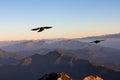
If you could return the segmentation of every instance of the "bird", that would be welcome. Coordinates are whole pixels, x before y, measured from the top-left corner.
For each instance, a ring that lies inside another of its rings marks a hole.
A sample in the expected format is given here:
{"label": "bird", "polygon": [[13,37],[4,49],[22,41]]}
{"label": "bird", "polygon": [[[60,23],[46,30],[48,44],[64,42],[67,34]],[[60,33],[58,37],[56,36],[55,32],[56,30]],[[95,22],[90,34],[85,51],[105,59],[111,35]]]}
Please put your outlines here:
{"label": "bird", "polygon": [[100,41],[105,41],[103,40],[96,40],[89,43],[97,43],[95,44],[102,42]]}
{"label": "bird", "polygon": [[46,26],[44,27],[40,27],[32,29],[30,30],[34,31],[41,32],[45,29],[49,29],[53,27],[50,26]]}

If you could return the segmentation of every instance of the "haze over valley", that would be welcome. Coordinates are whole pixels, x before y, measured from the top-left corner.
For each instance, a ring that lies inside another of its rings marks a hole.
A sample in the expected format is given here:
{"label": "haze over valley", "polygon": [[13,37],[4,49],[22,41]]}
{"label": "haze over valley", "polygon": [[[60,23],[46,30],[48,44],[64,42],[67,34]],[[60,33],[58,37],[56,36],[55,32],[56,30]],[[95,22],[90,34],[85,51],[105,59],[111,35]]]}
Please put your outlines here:
{"label": "haze over valley", "polygon": [[[7,75],[9,75],[11,79],[12,80],[19,80],[23,79],[23,80],[27,79],[31,80],[35,80],[35,78],[41,78],[38,76],[42,75],[41,76],[47,73],[54,72],[58,72],[62,71],[70,74],[73,79],[77,80],[82,79],[87,76],[90,75],[97,75],[102,77],[103,79],[108,80],[116,80],[120,78],[118,75],[120,75],[120,61],[119,63],[120,57],[120,49],[118,48],[112,47],[108,47],[105,45],[101,45],[107,43],[107,34],[105,42],[102,42],[99,44],[90,43],[91,41],[86,42],[86,41],[87,40],[83,41],[85,39],[60,39],[34,40],[16,41],[12,41],[12,44],[10,41],[5,44],[5,43],[6,42],[1,42],[0,44],[3,44],[4,44],[3,46],[1,45],[0,56],[0,72],[4,72],[5,73],[0,73],[1,77],[2,75],[1,79],[7,80],[4,76]],[[113,39],[120,39],[118,38],[120,37],[112,38],[113,37],[109,38],[109,41]],[[119,40],[117,42],[117,40],[114,42],[112,42],[112,44],[117,43],[119,44]],[[28,73],[31,77],[27,77]],[[113,75],[110,77],[106,77],[110,75]],[[117,35],[119,34],[114,34],[114,36]],[[84,72],[88,72],[86,73],[84,75]],[[15,75],[15,77],[11,75]],[[99,37],[95,38],[98,39],[98,38]],[[14,74],[10,75],[12,73]],[[17,70],[17,75],[16,73]]]}

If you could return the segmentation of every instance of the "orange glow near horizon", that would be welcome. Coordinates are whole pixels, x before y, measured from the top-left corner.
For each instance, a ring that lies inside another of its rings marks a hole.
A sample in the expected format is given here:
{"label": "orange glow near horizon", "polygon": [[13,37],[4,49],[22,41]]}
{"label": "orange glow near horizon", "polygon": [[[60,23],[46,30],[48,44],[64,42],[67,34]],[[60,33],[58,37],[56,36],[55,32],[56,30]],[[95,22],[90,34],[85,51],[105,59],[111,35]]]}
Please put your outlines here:
{"label": "orange glow near horizon", "polygon": [[96,32],[92,32],[86,33],[88,32],[84,33],[86,32],[82,33],[77,33],[79,32],[76,33],[72,32],[74,33],[66,32],[62,32],[64,33],[60,33],[54,34],[56,33],[51,33],[50,35],[50,32],[48,36],[48,33],[32,33],[28,34],[24,33],[19,34],[21,33],[17,34],[13,34],[15,35],[10,34],[9,36],[7,35],[1,36],[0,42],[1,41],[5,41],[16,40],[14,41],[19,40],[35,40],[48,39],[62,38],[69,38],[67,39],[71,38],[69,39],[74,38],[79,38],[93,36],[97,36],[109,34],[113,34],[111,33],[104,33]]}

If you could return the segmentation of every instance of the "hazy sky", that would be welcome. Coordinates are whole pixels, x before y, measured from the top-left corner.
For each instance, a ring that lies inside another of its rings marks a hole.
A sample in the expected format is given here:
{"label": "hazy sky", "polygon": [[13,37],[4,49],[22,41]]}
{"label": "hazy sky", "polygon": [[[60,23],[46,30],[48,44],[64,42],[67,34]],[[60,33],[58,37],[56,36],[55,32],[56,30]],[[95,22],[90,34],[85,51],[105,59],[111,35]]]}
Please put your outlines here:
{"label": "hazy sky", "polygon": [[[72,38],[90,36],[107,34],[112,33],[116,33],[120,32],[120,0],[0,0],[0,40],[8,40],[35,39],[57,38]],[[29,31],[33,28],[38,27],[40,26],[53,26],[53,28],[48,30],[46,30],[41,33],[40,33]]]}

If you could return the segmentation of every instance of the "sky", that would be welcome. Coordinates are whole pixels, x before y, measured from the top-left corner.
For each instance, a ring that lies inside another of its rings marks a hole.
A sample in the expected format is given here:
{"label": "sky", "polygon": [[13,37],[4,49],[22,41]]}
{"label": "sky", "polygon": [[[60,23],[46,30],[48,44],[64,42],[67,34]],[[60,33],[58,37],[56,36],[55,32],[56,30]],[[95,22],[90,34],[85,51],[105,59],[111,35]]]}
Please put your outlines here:
{"label": "sky", "polygon": [[[0,41],[7,40],[20,40],[39,39],[44,39],[63,38],[78,38],[90,36],[94,36],[108,34],[119,33],[120,31],[120,0],[0,0]],[[34,32],[30,30],[33,28],[40,27],[43,26],[53,26],[53,28],[44,31],[40,33]]]}

